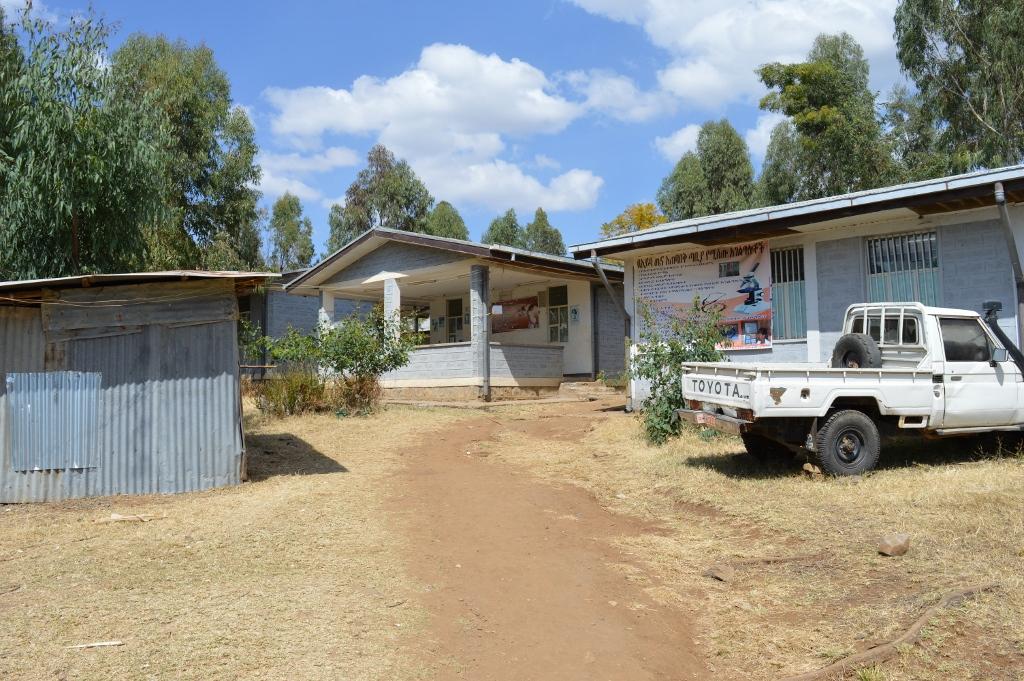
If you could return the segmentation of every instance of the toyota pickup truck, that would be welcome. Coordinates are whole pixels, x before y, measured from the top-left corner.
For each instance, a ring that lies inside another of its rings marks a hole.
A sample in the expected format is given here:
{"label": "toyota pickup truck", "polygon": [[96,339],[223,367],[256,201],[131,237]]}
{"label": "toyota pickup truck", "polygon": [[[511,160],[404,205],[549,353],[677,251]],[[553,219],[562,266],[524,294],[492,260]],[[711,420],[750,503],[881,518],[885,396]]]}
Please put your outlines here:
{"label": "toyota pickup truck", "polygon": [[1021,432],[1024,427],[1024,356],[995,323],[1000,303],[985,303],[985,318],[972,311],[928,307],[918,303],[876,303],[852,305],[846,312],[842,336],[834,348],[831,364],[749,364],[728,362],[684,364],[681,387],[687,408],[678,411],[680,417],[693,423],[741,436],[749,454],[759,458],[790,452],[809,451],[824,472],[837,476],[862,474],[877,466],[883,438],[887,443],[900,436],[944,437],[1000,431]]}

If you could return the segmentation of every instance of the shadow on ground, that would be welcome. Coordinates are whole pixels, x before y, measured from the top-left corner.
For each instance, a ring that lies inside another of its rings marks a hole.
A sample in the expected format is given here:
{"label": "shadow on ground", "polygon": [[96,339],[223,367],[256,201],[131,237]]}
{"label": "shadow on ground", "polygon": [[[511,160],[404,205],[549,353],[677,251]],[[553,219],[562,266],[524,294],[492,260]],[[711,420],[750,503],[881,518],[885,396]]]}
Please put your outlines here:
{"label": "shadow on ground", "polygon": [[[1024,452],[1024,437],[1004,434],[957,438],[945,440],[913,440],[883,445],[883,450],[876,470],[893,470],[918,466],[936,466],[965,463],[993,459],[1021,457]],[[735,453],[689,457],[681,463],[689,467],[710,469],[731,478],[742,479],[768,479],[786,477],[800,472],[803,463],[813,460],[813,455],[794,454],[793,456],[759,461],[746,454],[740,445]]]}
{"label": "shadow on ground", "polygon": [[325,455],[303,439],[287,433],[249,435],[245,437],[248,456],[248,473],[250,481],[260,481],[272,477],[286,475],[314,475],[343,472],[349,472],[345,466]]}

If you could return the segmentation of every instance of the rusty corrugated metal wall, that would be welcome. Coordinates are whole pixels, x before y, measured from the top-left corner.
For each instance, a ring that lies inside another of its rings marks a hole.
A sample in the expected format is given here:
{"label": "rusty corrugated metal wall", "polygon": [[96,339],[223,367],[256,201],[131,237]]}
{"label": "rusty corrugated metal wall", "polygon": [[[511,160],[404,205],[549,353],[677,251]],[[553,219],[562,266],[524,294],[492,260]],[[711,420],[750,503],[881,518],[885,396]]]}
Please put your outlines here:
{"label": "rusty corrugated metal wall", "polygon": [[13,467],[11,407],[4,376],[0,376],[0,502],[23,502],[118,494],[174,493],[240,483],[243,443],[241,434],[236,326],[237,306],[232,282],[219,280],[61,291],[57,300],[39,307],[0,307],[0,373],[56,371],[96,372],[102,375],[99,400],[97,450],[89,468],[16,472]]}

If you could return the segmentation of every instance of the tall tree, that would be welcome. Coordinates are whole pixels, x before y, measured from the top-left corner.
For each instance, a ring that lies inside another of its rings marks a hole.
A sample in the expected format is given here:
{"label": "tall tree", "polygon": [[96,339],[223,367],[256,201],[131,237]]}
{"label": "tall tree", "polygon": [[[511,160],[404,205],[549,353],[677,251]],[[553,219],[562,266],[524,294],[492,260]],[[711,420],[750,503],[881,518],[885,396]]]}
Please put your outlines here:
{"label": "tall tree", "polygon": [[446,201],[441,201],[431,211],[427,218],[424,231],[429,234],[443,237],[466,240],[470,237],[464,220],[452,204]]}
{"label": "tall tree", "polygon": [[538,207],[535,212],[534,220],[527,224],[523,234],[523,241],[525,249],[548,254],[563,256],[567,253],[563,238],[559,230],[550,224],[547,214],[542,208]]}
{"label": "tall tree", "polygon": [[689,152],[682,157],[673,170],[663,181],[657,197],[659,207],[669,219],[677,220],[750,208],[754,195],[754,177],[747,144],[727,119],[705,122],[700,129],[695,152]]}
{"label": "tall tree", "polygon": [[757,203],[763,206],[777,205],[792,202],[801,194],[801,169],[800,145],[796,130],[788,119],[778,124],[772,131],[757,186]]}
{"label": "tall tree", "polygon": [[800,179],[797,199],[814,198],[881,186],[893,178],[894,173],[889,152],[875,108],[875,95],[868,87],[868,64],[861,47],[849,34],[818,35],[806,62],[794,64],[771,63],[759,68],[760,79],[771,90],[761,101],[762,108],[789,116],[797,132],[800,148]]}
{"label": "tall tree", "polygon": [[18,29],[20,57],[12,57],[13,44],[8,28],[3,30],[0,84],[0,151],[0,274],[7,278],[46,277],[92,272],[122,271],[143,266],[146,250],[144,227],[160,218],[165,207],[167,149],[171,140],[164,116],[147,94],[138,91],[104,64],[100,56],[106,54],[110,28],[92,15],[72,16],[60,29],[23,11]]}
{"label": "tall tree", "polygon": [[271,252],[269,259],[271,265],[281,271],[285,271],[310,267],[315,254],[312,239],[312,224],[309,218],[304,216],[300,198],[286,191],[273,205],[269,224]]}
{"label": "tall tree", "polygon": [[227,75],[217,64],[211,50],[204,45],[190,46],[182,41],[171,41],[161,35],[150,36],[135,33],[112,56],[113,71],[140,91],[150,93],[172,125],[174,140],[169,168],[173,190],[170,199],[170,218],[152,234],[154,267],[196,267],[205,265],[205,252],[221,234],[218,253],[228,246],[236,252],[239,261],[253,268],[260,265],[258,191],[254,189],[262,173],[255,160],[258,149],[254,139],[254,129],[245,112],[233,104]]}
{"label": "tall tree", "polygon": [[426,229],[427,218],[434,200],[425,186],[419,179],[405,160],[398,160],[384,145],[378,144],[370,149],[367,158],[367,167],[361,170],[346,192],[343,214],[344,227],[341,234],[357,234],[375,227],[382,227],[407,231],[422,232]]}
{"label": "tall tree", "polygon": [[525,234],[519,223],[514,209],[510,209],[492,221],[481,239],[482,243],[489,244],[497,244],[521,248],[525,247]]}
{"label": "tall tree", "polygon": [[340,249],[357,237],[361,232],[355,222],[346,219],[344,205],[335,203],[331,206],[328,218],[329,228],[329,235],[326,247],[326,253],[333,253]]}
{"label": "tall tree", "polygon": [[931,119],[942,122],[942,137],[949,154],[966,159],[969,166],[996,166],[1016,163],[1024,159],[1024,4],[1017,0],[901,0],[894,15],[898,59],[904,71],[912,78],[920,93],[923,110]]}
{"label": "tall tree", "polygon": [[617,216],[601,226],[601,238],[609,238],[620,235],[652,228],[667,221],[666,215],[665,217],[652,202],[630,204]]}
{"label": "tall tree", "polygon": [[966,153],[957,154],[943,142],[943,126],[927,113],[921,93],[911,93],[905,86],[895,86],[890,94],[888,101],[884,103],[884,125],[898,173],[902,181],[913,181],[939,177],[967,170],[971,163],[971,155]]}

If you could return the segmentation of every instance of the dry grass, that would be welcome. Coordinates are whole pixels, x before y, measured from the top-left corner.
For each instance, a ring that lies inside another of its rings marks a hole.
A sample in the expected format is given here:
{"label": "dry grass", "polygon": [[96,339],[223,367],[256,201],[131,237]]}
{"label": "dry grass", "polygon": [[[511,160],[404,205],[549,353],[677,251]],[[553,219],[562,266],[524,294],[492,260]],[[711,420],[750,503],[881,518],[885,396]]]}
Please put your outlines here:
{"label": "dry grass", "polygon": [[[1003,452],[978,456],[968,440],[907,453],[861,481],[803,478],[796,462],[759,465],[743,454],[740,442],[731,438],[704,439],[692,432],[659,449],[644,444],[635,418],[617,415],[596,419],[585,437],[559,439],[507,436],[494,453],[555,478],[584,485],[611,509],[654,519],[668,531],[624,542],[624,548],[647,562],[656,576],[648,585],[653,596],[694,610],[705,654],[716,678],[772,679],[812,669],[898,635],[944,591],[987,581],[1001,582],[1001,591],[984,595],[937,619],[926,631],[924,642],[879,668],[860,672],[861,679],[1024,679],[1024,458]],[[793,562],[737,565],[735,579],[725,584],[701,576],[710,565],[745,558],[768,556],[810,556]],[[910,553],[902,558],[886,558],[876,554],[877,539],[891,532],[908,532],[914,537]],[[533,419],[539,414],[524,407],[516,418]]]}
{"label": "dry grass", "polygon": [[[416,677],[416,643],[426,615],[408,598],[415,589],[403,574],[399,557],[401,541],[379,510],[387,476],[400,465],[399,450],[421,435],[465,415],[394,408],[369,418],[337,420],[334,416],[309,416],[285,421],[254,419],[248,425],[252,483],[198,494],[86,500],[52,505],[7,506],[0,511],[0,679],[68,678],[83,679],[146,678],[399,679]],[[112,512],[153,514],[159,518],[147,523],[93,523]],[[67,651],[67,645],[115,639],[125,641],[122,647]]]}

